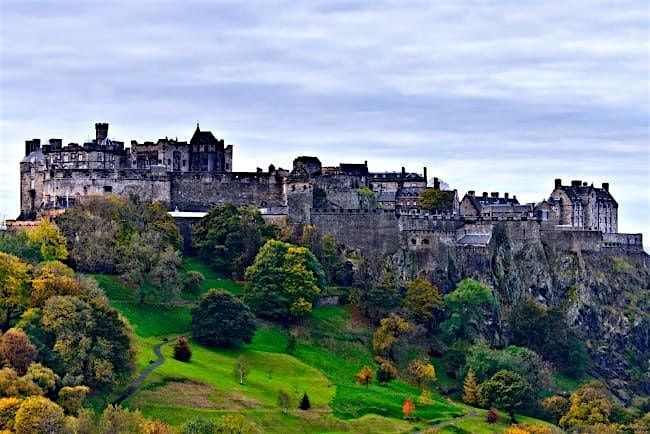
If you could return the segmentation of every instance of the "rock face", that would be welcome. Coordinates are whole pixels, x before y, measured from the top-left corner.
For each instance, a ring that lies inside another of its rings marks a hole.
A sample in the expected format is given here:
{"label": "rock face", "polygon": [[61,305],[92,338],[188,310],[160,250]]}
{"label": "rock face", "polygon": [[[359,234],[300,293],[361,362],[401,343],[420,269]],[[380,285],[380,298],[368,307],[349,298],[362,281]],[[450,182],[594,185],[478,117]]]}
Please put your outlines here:
{"label": "rock face", "polygon": [[509,318],[514,306],[526,299],[532,299],[548,307],[560,307],[566,312],[569,324],[582,338],[588,349],[592,366],[592,374],[605,381],[615,395],[627,402],[633,394],[650,394],[650,373],[648,369],[650,354],[650,263],[647,253],[629,253],[614,249],[599,251],[582,250],[579,243],[570,247],[558,245],[541,237],[525,240],[511,236],[507,227],[496,225],[489,246],[481,248],[464,248],[438,243],[435,249],[397,253],[394,257],[408,278],[424,274],[437,284],[443,292],[450,292],[463,277],[474,277],[492,286],[499,304],[498,318],[489,320],[484,331],[485,338],[494,345],[507,345],[509,337]]}

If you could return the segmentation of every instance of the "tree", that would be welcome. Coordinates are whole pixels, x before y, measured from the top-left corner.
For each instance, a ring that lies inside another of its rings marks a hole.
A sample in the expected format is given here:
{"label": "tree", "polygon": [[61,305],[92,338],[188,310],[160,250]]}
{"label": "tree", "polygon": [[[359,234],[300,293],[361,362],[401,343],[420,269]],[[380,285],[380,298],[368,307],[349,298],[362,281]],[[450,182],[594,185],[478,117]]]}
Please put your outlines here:
{"label": "tree", "polygon": [[0,251],[17,257],[30,263],[37,263],[43,260],[39,247],[29,243],[28,237],[26,231],[5,231],[0,238]]}
{"label": "tree", "polygon": [[71,380],[73,384],[85,384],[99,391],[111,390],[117,383],[130,377],[134,369],[134,351],[131,346],[130,331],[117,312],[103,300],[91,299],[84,301],[72,296],[55,296],[48,299],[42,309],[28,311],[23,316],[19,325],[27,334],[38,349],[45,364],[53,369],[66,383]]}
{"label": "tree", "polygon": [[299,409],[303,410],[307,410],[311,408],[311,404],[308,396],[306,392],[305,392],[302,397],[299,404]]}
{"label": "tree", "polygon": [[17,397],[7,397],[3,398],[0,398],[0,429],[6,430],[12,432],[14,428],[15,416],[22,403],[23,400]]}
{"label": "tree", "polygon": [[22,311],[29,301],[29,289],[27,284],[29,267],[28,265],[15,256],[0,252],[0,310],[4,318],[0,324],[0,331],[5,332],[10,328],[12,322]]}
{"label": "tree", "polygon": [[288,409],[291,405],[291,400],[290,396],[287,392],[283,390],[279,390],[278,393],[278,405],[281,409],[284,414],[286,414]]}
{"label": "tree", "polygon": [[190,349],[188,340],[183,337],[179,337],[176,342],[173,348],[173,358],[180,361],[186,362],[191,359],[192,353]]}
{"label": "tree", "polygon": [[478,385],[474,372],[470,369],[467,374],[464,381],[463,392],[462,398],[465,403],[476,406],[479,402]]}
{"label": "tree", "polygon": [[482,404],[486,406],[493,405],[506,411],[510,416],[512,423],[516,423],[515,416],[515,411],[523,406],[529,401],[532,394],[532,389],[526,380],[520,374],[505,370],[501,370],[480,386],[479,390],[479,394]]}
{"label": "tree", "polygon": [[421,323],[426,323],[430,321],[433,316],[433,311],[442,306],[442,298],[437,287],[433,285],[427,280],[423,278],[419,278],[407,284],[407,290],[404,302],[404,307],[410,310],[413,314],[416,320]]}
{"label": "tree", "polygon": [[389,360],[378,356],[374,359],[378,362],[377,379],[380,383],[386,383],[393,380],[397,377],[398,373],[397,369],[394,364]]}
{"label": "tree", "polygon": [[244,385],[246,378],[250,372],[250,367],[248,361],[244,358],[240,356],[236,361],[233,367],[233,373],[237,380],[238,379],[240,385]]}
{"label": "tree", "polygon": [[493,407],[491,407],[488,411],[486,415],[486,422],[489,424],[493,424],[497,422],[498,420],[499,415],[497,410]]}
{"label": "tree", "polygon": [[560,396],[557,395],[548,397],[541,401],[540,405],[553,419],[556,424],[557,424],[564,414],[568,411],[569,407],[569,401],[567,398]]}
{"label": "tree", "polygon": [[246,271],[247,284],[244,291],[244,300],[256,314],[271,319],[285,321],[298,319],[310,313],[313,303],[326,283],[325,273],[315,257],[308,249],[277,241],[271,239],[260,250],[253,263]]}
{"label": "tree", "polygon": [[203,418],[198,416],[191,419],[184,424],[181,433],[184,434],[217,434],[217,430],[216,423],[212,420]]}
{"label": "tree", "polygon": [[144,418],[138,410],[132,411],[123,408],[119,406],[109,405],[102,413],[99,422],[99,432],[102,434],[139,434],[143,431],[141,428],[145,422]]}
{"label": "tree", "polygon": [[355,288],[352,294],[352,303],[356,305],[361,311],[363,315],[374,322],[385,316],[398,307],[401,301],[400,284],[396,271],[392,268],[389,268],[382,272],[380,280],[376,283],[371,282]]}
{"label": "tree", "polygon": [[32,281],[32,287],[30,305],[37,307],[42,307],[46,300],[51,297],[57,295],[71,295],[76,296],[81,293],[81,284],[75,277],[74,271],[69,267],[58,261],[49,261],[41,263],[35,267],[34,274]]}
{"label": "tree", "polygon": [[201,255],[209,259],[211,264],[216,270],[232,274],[236,278],[240,278],[246,268],[251,265],[260,247],[269,239],[273,237],[275,231],[273,227],[265,223],[259,211],[254,208],[237,208],[231,204],[225,204],[212,209],[195,227],[193,234],[193,243]]}
{"label": "tree", "polygon": [[35,384],[46,394],[51,394],[55,390],[60,378],[53,370],[39,363],[32,363],[28,368],[24,378],[30,380]]}
{"label": "tree", "polygon": [[403,414],[405,419],[410,420],[412,417],[415,410],[415,406],[411,400],[410,398],[406,398],[403,403],[402,408]]}
{"label": "tree", "polygon": [[39,248],[42,258],[47,261],[58,260],[64,260],[68,258],[67,242],[66,238],[53,223],[42,219],[39,224],[34,228],[27,231],[27,236],[30,243]]}
{"label": "tree", "polygon": [[610,421],[610,414],[613,407],[613,403],[609,393],[604,385],[597,381],[591,381],[581,385],[576,391],[572,393],[569,399],[569,407],[566,413],[561,418],[559,423],[562,428],[569,430],[583,426],[592,426],[599,423],[607,425]]}
{"label": "tree", "polygon": [[191,271],[186,274],[183,283],[183,290],[191,294],[194,294],[199,292],[201,288],[201,285],[205,278],[203,274],[197,271]]}
{"label": "tree", "polygon": [[16,434],[51,434],[64,433],[65,423],[65,419],[64,412],[62,408],[45,397],[39,396],[32,396],[23,401],[15,416],[15,423],[14,427]]}
{"label": "tree", "polygon": [[81,386],[64,386],[59,390],[57,402],[68,414],[77,415],[80,409],[81,409],[90,390],[87,386],[79,385]]}
{"label": "tree", "polygon": [[371,382],[374,375],[373,369],[366,365],[364,365],[360,371],[356,374],[356,378],[358,383],[367,387],[368,387]]}
{"label": "tree", "polygon": [[[232,434],[259,434],[262,432],[258,426],[253,422],[247,421],[243,415],[239,414],[231,414],[219,418],[214,425],[214,433]],[[202,431],[196,434],[210,434],[212,431]]]}
{"label": "tree", "polygon": [[433,401],[431,397],[431,393],[429,389],[423,388],[421,394],[418,399],[418,404],[423,405],[430,405],[434,402]]}
{"label": "tree", "polygon": [[471,279],[464,279],[458,285],[456,289],[444,297],[444,305],[448,317],[442,325],[441,323],[441,328],[450,342],[458,339],[469,340],[473,340],[477,337],[480,325],[484,319],[484,310],[491,308],[497,304],[490,288],[475,280]]}
{"label": "tree", "polygon": [[30,364],[36,360],[38,353],[35,347],[31,343],[28,337],[22,329],[11,328],[4,335],[0,337],[0,359],[14,368],[19,375],[25,375]]}
{"label": "tree", "polygon": [[345,265],[339,244],[338,245],[334,236],[330,234],[322,235],[316,226],[306,225],[303,229],[302,235],[300,241],[300,245],[309,249],[314,255],[322,266],[329,284],[335,283],[346,284]]}
{"label": "tree", "polygon": [[451,212],[453,205],[453,192],[443,191],[433,188],[425,188],[420,192],[419,201],[421,208],[425,210],[437,212]]}
{"label": "tree", "polygon": [[194,337],[204,345],[221,347],[238,346],[241,342],[250,343],[256,329],[255,319],[249,308],[237,297],[226,291],[213,289],[203,296],[198,306],[192,309],[190,326]]}
{"label": "tree", "polygon": [[380,325],[375,332],[373,336],[373,348],[377,353],[387,355],[393,359],[393,348],[397,340],[402,337],[411,330],[411,324],[402,317],[396,314],[391,314],[390,316],[381,320]]}
{"label": "tree", "polygon": [[26,397],[34,395],[42,395],[43,391],[29,378],[25,376],[19,377],[15,370],[7,367],[0,369],[0,398],[5,397]]}
{"label": "tree", "polygon": [[408,366],[408,372],[413,378],[416,382],[417,386],[420,387],[425,383],[431,382],[436,380],[435,369],[433,365],[426,360],[421,360],[417,359],[410,362]]}
{"label": "tree", "polygon": [[[551,427],[543,425],[535,425],[521,424],[517,424],[507,428],[504,432],[504,434],[552,434],[555,432]],[[606,432],[601,430],[596,430],[600,434],[607,434]],[[613,433],[618,433],[618,431],[613,431]]]}

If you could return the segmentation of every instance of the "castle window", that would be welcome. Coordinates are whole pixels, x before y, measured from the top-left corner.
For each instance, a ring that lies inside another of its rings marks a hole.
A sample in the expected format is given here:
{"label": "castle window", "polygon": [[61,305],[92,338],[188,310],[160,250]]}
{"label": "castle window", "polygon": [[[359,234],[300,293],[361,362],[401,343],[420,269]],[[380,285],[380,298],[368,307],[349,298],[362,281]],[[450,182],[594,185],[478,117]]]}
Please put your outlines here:
{"label": "castle window", "polygon": [[104,186],[104,193],[111,193],[112,191],[112,186]]}
{"label": "castle window", "polygon": [[412,245],[416,245],[417,243],[416,239],[411,239],[411,243]]}
{"label": "castle window", "polygon": [[422,244],[425,245],[429,245],[429,240],[425,238],[425,239],[422,240]]}

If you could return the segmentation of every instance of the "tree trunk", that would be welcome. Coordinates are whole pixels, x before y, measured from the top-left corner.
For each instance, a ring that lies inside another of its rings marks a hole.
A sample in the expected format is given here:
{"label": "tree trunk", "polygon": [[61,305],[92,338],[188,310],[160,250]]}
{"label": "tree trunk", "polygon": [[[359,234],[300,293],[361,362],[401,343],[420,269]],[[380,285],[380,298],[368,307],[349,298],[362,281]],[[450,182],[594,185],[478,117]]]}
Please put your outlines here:
{"label": "tree trunk", "polygon": [[510,417],[511,421],[512,424],[516,424],[517,422],[515,418],[515,414],[514,410],[511,410],[508,412]]}
{"label": "tree trunk", "polygon": [[10,328],[10,324],[12,317],[12,308],[8,308],[6,312],[6,316],[5,320],[2,325],[1,328],[2,333],[4,333]]}

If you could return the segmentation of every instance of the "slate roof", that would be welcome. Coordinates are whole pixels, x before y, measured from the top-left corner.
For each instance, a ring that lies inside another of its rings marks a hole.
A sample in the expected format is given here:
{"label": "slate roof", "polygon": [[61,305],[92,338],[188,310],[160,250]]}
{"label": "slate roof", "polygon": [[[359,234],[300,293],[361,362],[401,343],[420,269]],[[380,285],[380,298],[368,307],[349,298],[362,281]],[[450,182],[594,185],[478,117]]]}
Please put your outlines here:
{"label": "slate roof", "polygon": [[485,206],[492,205],[490,206],[499,205],[519,205],[518,200],[514,197],[504,198],[506,197],[494,197],[490,196],[486,197],[480,196],[473,196],[467,195],[475,209],[479,211]]}
{"label": "slate roof", "polygon": [[373,172],[368,174],[371,180],[381,181],[402,180],[406,179],[415,180],[424,180],[424,177],[422,175],[412,172],[405,173],[404,177],[402,177],[402,172],[392,171],[394,172]]}
{"label": "slate roof", "polygon": [[41,149],[37,149],[32,152],[21,160],[21,163],[33,163],[31,164],[38,162],[44,163],[45,162],[45,158],[43,153]]}
{"label": "slate roof", "polygon": [[602,188],[596,187],[592,185],[588,186],[580,185],[582,186],[561,186],[561,188],[567,195],[571,200],[575,202],[580,201],[587,198],[594,190],[596,194],[596,200],[604,202],[610,202],[617,206],[618,206],[617,202],[609,192]]}
{"label": "slate roof", "polygon": [[377,196],[377,200],[380,202],[394,202],[396,199],[396,192],[394,191],[383,191],[385,192],[380,192]]}
{"label": "slate roof", "polygon": [[346,163],[341,163],[339,167],[340,171],[348,175],[359,176],[368,176],[368,168],[366,164]]}

